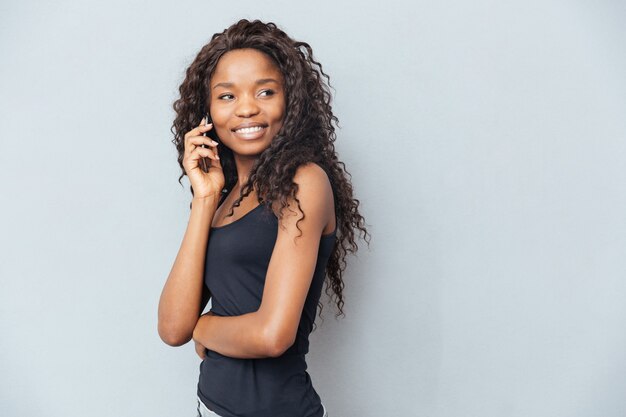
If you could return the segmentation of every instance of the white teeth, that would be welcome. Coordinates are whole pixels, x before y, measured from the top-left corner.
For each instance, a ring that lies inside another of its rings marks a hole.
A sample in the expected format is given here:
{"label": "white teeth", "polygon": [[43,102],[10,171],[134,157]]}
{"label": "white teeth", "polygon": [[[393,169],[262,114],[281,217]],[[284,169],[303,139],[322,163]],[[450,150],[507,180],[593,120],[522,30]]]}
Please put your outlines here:
{"label": "white teeth", "polygon": [[252,127],[237,129],[236,132],[241,133],[246,133],[257,132],[263,129],[263,127],[261,126],[255,126],[257,127]]}

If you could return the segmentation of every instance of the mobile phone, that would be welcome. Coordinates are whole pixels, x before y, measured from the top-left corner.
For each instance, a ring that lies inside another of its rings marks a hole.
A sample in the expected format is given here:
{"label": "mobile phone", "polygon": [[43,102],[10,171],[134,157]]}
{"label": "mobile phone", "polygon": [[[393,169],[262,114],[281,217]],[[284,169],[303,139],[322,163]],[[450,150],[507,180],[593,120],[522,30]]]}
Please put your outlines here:
{"label": "mobile phone", "polygon": [[[201,168],[204,172],[208,172],[210,165],[210,159],[204,156],[200,161]],[[215,141],[219,143],[219,139],[215,133],[214,127],[209,130],[203,133],[203,136],[208,137]],[[205,126],[213,122],[208,111],[205,115]],[[208,148],[208,146],[202,143],[201,148]]]}
{"label": "mobile phone", "polygon": [[[220,142],[215,130],[214,126],[212,129],[207,132],[204,133],[204,135],[209,137],[213,140],[219,143]],[[206,120],[205,125],[211,123],[212,123],[211,115],[207,112],[205,115]]]}

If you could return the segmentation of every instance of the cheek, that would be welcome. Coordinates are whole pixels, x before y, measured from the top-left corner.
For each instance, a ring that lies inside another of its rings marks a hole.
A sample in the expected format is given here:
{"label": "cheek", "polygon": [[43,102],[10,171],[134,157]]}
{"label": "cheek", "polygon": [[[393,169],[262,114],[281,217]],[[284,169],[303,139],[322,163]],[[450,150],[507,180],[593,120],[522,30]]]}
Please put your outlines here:
{"label": "cheek", "polygon": [[229,134],[230,133],[228,129],[227,128],[222,126],[223,127],[216,127],[216,133],[219,138],[222,139],[226,138]]}
{"label": "cheek", "polygon": [[219,110],[221,109],[219,107],[211,106],[209,109],[210,114],[213,121],[218,124],[223,125],[224,121],[225,121],[226,117],[223,110]]}
{"label": "cheek", "polygon": [[228,133],[227,123],[228,119],[228,116],[224,114],[224,112],[217,109],[211,109],[211,118],[213,122],[214,128],[218,135],[219,136],[223,135]]}
{"label": "cheek", "polygon": [[278,122],[282,123],[284,120],[286,113],[286,109],[284,103],[283,103],[275,109],[274,115],[274,119]]}

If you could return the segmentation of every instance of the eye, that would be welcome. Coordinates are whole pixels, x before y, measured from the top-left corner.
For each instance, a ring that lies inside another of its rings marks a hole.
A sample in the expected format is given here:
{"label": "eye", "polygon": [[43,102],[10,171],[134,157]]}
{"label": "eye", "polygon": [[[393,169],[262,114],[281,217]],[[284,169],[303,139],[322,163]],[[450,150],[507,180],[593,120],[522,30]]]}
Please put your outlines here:
{"label": "eye", "polygon": [[268,89],[269,90],[264,90],[259,94],[268,93],[266,96],[268,95],[270,96],[275,94],[274,90]]}
{"label": "eye", "polygon": [[217,98],[219,99],[223,99],[225,97],[232,97],[232,94],[225,94],[221,95]]}

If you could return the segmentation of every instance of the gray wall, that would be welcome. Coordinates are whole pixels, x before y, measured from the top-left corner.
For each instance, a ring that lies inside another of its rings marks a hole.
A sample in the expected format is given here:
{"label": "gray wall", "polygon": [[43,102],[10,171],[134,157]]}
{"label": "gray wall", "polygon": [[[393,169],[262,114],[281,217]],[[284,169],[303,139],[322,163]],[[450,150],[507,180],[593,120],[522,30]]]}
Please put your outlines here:
{"label": "gray wall", "polygon": [[189,190],[177,183],[179,172],[169,130],[173,117],[171,106],[187,65],[210,36],[242,17],[275,21],[292,36],[310,43],[336,89],[334,108],[342,123],[337,145],[341,160],[346,161],[373,241],[350,260],[346,276],[346,319],[334,320],[334,310],[327,305],[312,337],[308,371],[331,417],[418,416],[446,417],[557,416],[624,416],[626,412],[626,219],[626,120],[625,3],[616,1],[445,2],[216,2],[34,1],[4,2],[0,7],[0,170],[1,174],[0,407],[1,416],[194,416],[199,362],[191,343],[176,349],[162,343],[156,332],[158,299],[188,221]]}

